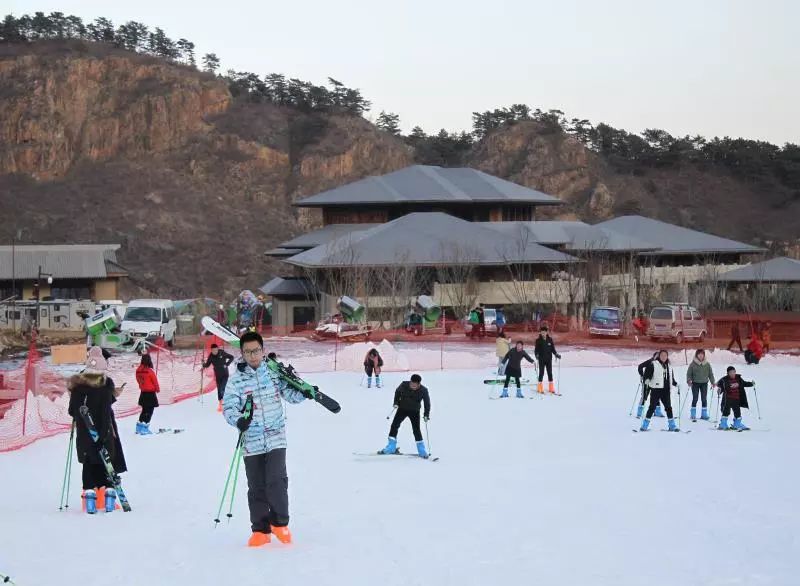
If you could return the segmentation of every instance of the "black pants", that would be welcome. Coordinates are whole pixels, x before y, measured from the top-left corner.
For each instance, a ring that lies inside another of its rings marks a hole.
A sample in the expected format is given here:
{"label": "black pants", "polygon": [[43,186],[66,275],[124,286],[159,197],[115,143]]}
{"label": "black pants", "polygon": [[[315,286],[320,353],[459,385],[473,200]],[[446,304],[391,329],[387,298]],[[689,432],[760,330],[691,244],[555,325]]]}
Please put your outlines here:
{"label": "black pants", "polygon": [[222,402],[224,395],[225,391],[228,381],[228,376],[219,377],[215,375],[217,387],[218,400]]}
{"label": "black pants", "polygon": [[666,414],[669,419],[673,419],[673,412],[671,404],[670,392],[670,388],[662,389],[651,389],[650,398],[650,404],[647,411],[646,418],[651,419],[660,401],[663,404]]}
{"label": "black pants", "polygon": [[552,360],[545,361],[541,360],[539,362],[539,366],[538,381],[541,382],[543,381],[545,369],[546,368],[549,383],[553,381],[552,368]]}
{"label": "black pants", "polygon": [[286,467],[286,448],[281,448],[262,454],[244,457],[245,468],[248,484],[248,501],[252,532],[271,533],[270,526],[280,527],[289,525],[288,484],[288,477]]}
{"label": "black pants", "polygon": [[504,388],[508,388],[511,378],[514,378],[516,385],[516,386],[519,390],[521,387],[520,376],[519,376],[515,374],[510,374],[506,373],[505,383],[504,384]]}
{"label": "black pants", "polygon": [[422,441],[423,437],[420,425],[420,415],[419,411],[411,411],[398,409],[391,424],[389,435],[391,437],[396,438],[401,424],[407,418],[410,420],[414,436],[416,441]]}
{"label": "black pants", "polygon": [[725,399],[723,404],[722,413],[724,417],[728,417],[733,409],[734,418],[741,418],[741,408],[740,403],[738,399],[733,400],[729,399]]}
{"label": "black pants", "polygon": [[703,408],[707,408],[707,393],[708,383],[692,383],[692,407],[696,407],[699,395],[701,399],[701,403]]}
{"label": "black pants", "polygon": [[642,394],[641,405],[645,405],[645,404],[647,400],[650,395],[650,389],[647,385],[643,383],[642,385],[643,389]]}
{"label": "black pants", "polygon": [[82,484],[84,490],[92,489],[102,487],[106,487],[109,485],[104,465],[102,464],[88,463],[84,463],[82,470]]}
{"label": "black pants", "polygon": [[742,344],[741,342],[741,338],[737,336],[738,337],[735,337],[731,340],[727,349],[730,351],[734,344],[738,344],[738,346],[741,353],[743,350]]}
{"label": "black pants", "polygon": [[143,407],[139,418],[139,422],[146,423],[150,423],[155,407],[151,406]]}
{"label": "black pants", "polygon": [[744,353],[744,357],[747,364],[758,364],[759,360],[756,356],[752,351],[748,349]]}

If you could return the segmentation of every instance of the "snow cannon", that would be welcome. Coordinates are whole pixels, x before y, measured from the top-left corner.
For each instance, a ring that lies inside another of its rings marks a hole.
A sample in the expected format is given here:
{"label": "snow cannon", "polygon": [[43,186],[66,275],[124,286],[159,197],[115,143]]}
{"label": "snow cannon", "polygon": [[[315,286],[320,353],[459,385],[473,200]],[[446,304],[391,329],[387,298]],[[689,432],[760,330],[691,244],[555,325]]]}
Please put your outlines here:
{"label": "snow cannon", "polygon": [[115,308],[111,307],[92,316],[86,318],[85,323],[87,333],[93,337],[118,330],[122,320],[121,319]]}
{"label": "snow cannon", "polygon": [[436,304],[430,296],[422,295],[417,297],[414,308],[415,313],[421,315],[424,320],[426,327],[434,327],[440,318],[442,310],[440,306]]}
{"label": "snow cannon", "polygon": [[347,323],[356,323],[363,322],[366,308],[360,303],[348,296],[341,296],[337,302],[337,307]]}

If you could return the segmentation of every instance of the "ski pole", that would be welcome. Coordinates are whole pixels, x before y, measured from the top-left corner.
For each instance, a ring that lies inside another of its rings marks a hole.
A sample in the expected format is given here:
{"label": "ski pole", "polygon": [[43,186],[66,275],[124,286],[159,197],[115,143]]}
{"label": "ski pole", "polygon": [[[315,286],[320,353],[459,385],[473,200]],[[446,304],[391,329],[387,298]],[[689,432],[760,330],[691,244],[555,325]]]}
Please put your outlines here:
{"label": "ski pole", "polygon": [[562,359],[558,358],[558,363],[557,384],[557,393],[560,394],[560,382],[561,364],[561,360]]}
{"label": "ski pole", "polygon": [[393,406],[392,410],[390,412],[386,417],[387,420],[389,420],[397,408],[397,406]]}
{"label": "ski pole", "polygon": [[754,382],[753,388],[754,390],[754,394],[756,401],[758,415],[758,419],[761,420],[761,415],[760,408],[758,400],[757,389],[757,388]]}
{"label": "ski pole", "polygon": [[237,484],[240,465],[241,459],[241,447],[240,445],[239,457],[236,458],[236,465],[234,475],[234,479],[232,488],[229,508],[227,516],[229,522],[232,517],[232,513]]}
{"label": "ski pole", "polygon": [[225,498],[227,494],[229,485],[233,471],[235,463],[240,453],[244,433],[240,432],[237,442],[234,454],[229,470],[217,514],[214,520],[215,524],[215,528],[219,524],[220,520],[219,518],[223,507]]}
{"label": "ski pole", "polygon": [[715,418],[713,422],[714,424],[718,424],[719,422],[719,414],[721,399],[721,394],[718,388],[717,392],[717,396],[715,414]]}
{"label": "ski pole", "polygon": [[13,586],[16,584],[11,580],[10,576],[4,575],[5,574],[0,574],[0,581],[4,584],[10,584],[8,585]]}
{"label": "ski pole", "polygon": [[632,416],[633,411],[638,401],[639,392],[642,386],[642,382],[640,378],[640,381],[637,387],[633,403],[631,408],[629,412],[629,416]]}
{"label": "ski pole", "polygon": [[427,439],[428,447],[428,453],[431,454],[432,452],[432,447],[429,430],[428,427],[428,422],[427,418],[424,418],[425,427]]}
{"label": "ski pole", "polygon": [[71,470],[71,455],[74,437],[75,424],[73,420],[71,427],[64,473],[59,510],[60,511],[68,507],[68,494],[69,478]]}
{"label": "ski pole", "polygon": [[686,402],[688,398],[688,393],[685,396],[682,402],[681,397],[681,387],[682,386],[678,385],[679,410],[679,417],[678,428],[680,429],[681,425],[683,409],[684,409]]}

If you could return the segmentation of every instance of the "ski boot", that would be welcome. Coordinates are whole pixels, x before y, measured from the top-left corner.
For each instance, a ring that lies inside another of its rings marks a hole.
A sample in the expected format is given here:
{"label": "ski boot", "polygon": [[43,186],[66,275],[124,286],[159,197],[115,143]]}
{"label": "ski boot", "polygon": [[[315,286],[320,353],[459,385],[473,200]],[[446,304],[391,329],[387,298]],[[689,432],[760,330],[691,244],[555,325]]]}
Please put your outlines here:
{"label": "ski boot", "polygon": [[376,388],[380,388],[382,387],[381,382],[380,375],[376,375],[375,379],[376,381]]}
{"label": "ski boot", "polygon": [[661,405],[658,405],[655,411],[654,415],[657,417],[665,417],[665,415],[662,409]]}
{"label": "ski boot", "polygon": [[248,542],[248,547],[259,547],[270,543],[271,538],[269,533],[259,532],[253,532]]}
{"label": "ski boot", "polygon": [[424,441],[417,441],[416,444],[419,456],[426,459],[430,456],[429,455],[426,450],[425,443]]}
{"label": "ski boot", "polygon": [[668,420],[668,431],[676,432],[680,431],[674,419],[672,419],[672,418]]}
{"label": "ski boot", "polygon": [[508,388],[506,387],[504,387],[500,396],[498,397],[501,398],[508,398]]}
{"label": "ski boot", "polygon": [[135,433],[137,435],[142,435],[142,432],[144,424],[140,421],[137,421]]}
{"label": "ski boot", "polygon": [[728,430],[729,428],[728,422],[728,418],[726,417],[721,417],[720,420],[718,428],[720,430]]}
{"label": "ski boot", "polygon": [[116,492],[114,488],[107,488],[105,491],[105,500],[104,507],[106,513],[110,513],[115,510]]}
{"label": "ski boot", "polygon": [[641,419],[644,411],[644,405],[642,405],[640,404],[637,409],[636,419]]}
{"label": "ski boot", "polygon": [[271,531],[280,542],[284,544],[288,544],[292,542],[292,536],[288,526],[276,527],[278,526],[271,526]]}
{"label": "ski boot", "polygon": [[516,394],[516,398],[525,398],[521,389],[522,388],[517,388]]}
{"label": "ski boot", "polygon": [[222,412],[223,410],[223,404],[222,400],[219,400],[217,410],[217,412]]}
{"label": "ski boot", "polygon": [[149,423],[142,423],[142,429],[140,433],[140,435],[151,435],[154,433],[150,430],[149,425]]}
{"label": "ski boot", "polygon": [[400,452],[397,448],[397,440],[393,437],[389,437],[388,442],[385,448],[379,451],[380,454],[396,454]]}
{"label": "ski boot", "polygon": [[733,424],[733,428],[738,431],[742,431],[749,430],[749,426],[748,428],[742,421],[741,417],[737,418],[735,418]]}
{"label": "ski boot", "polygon": [[537,393],[542,394],[544,394],[543,382],[538,382],[537,387]]}
{"label": "ski boot", "polygon": [[701,411],[701,419],[707,421],[710,419],[708,409],[704,407]]}
{"label": "ski boot", "polygon": [[690,412],[690,416],[691,420],[696,421],[697,419],[697,411],[696,407],[691,407]]}
{"label": "ski boot", "polygon": [[96,503],[97,501],[97,495],[95,490],[91,489],[86,489],[83,493],[82,497],[84,500],[86,512],[89,514],[95,514],[97,511]]}
{"label": "ski boot", "polygon": [[644,432],[649,430],[650,423],[650,419],[646,418],[642,420],[642,422],[641,426],[639,430],[640,432]]}
{"label": "ski boot", "polygon": [[549,384],[548,392],[552,394],[556,394],[556,392],[554,382],[550,381]]}
{"label": "ski boot", "polygon": [[368,389],[371,388],[372,384],[372,378],[373,377],[369,376],[367,378],[367,387]]}

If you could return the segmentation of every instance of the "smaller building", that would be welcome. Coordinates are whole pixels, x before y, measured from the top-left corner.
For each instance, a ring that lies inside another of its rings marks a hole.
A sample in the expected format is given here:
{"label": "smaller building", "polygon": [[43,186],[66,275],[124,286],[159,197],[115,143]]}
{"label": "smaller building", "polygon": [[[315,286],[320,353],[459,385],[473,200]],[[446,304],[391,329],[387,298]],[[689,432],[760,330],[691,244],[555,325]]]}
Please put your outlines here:
{"label": "smaller building", "polygon": [[800,311],[800,261],[785,257],[778,257],[766,261],[754,263],[749,265],[723,274],[719,277],[719,281],[726,286],[726,294],[729,299],[738,301],[739,305],[761,310]]}

